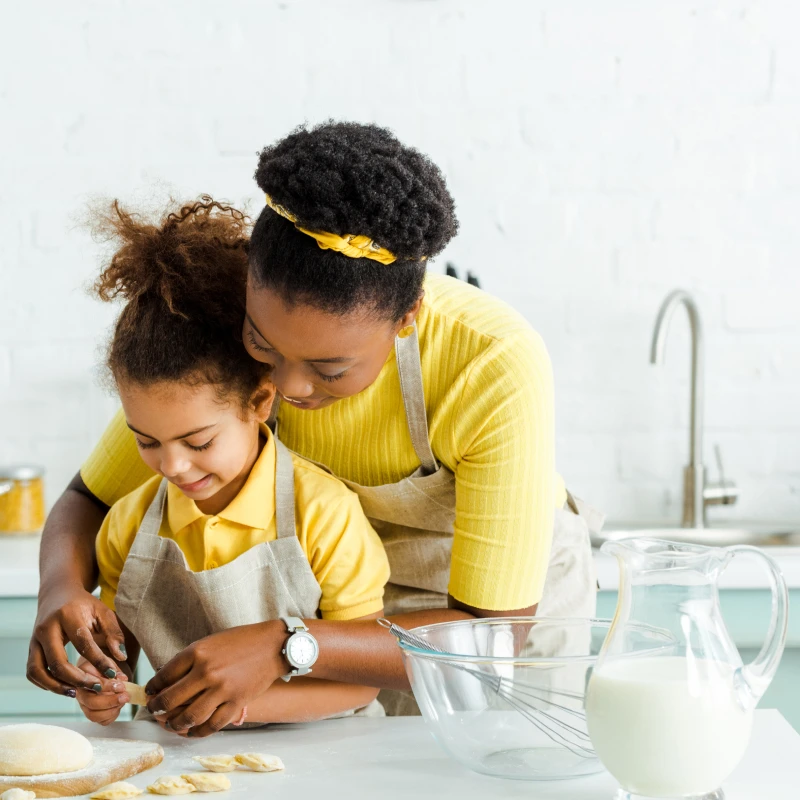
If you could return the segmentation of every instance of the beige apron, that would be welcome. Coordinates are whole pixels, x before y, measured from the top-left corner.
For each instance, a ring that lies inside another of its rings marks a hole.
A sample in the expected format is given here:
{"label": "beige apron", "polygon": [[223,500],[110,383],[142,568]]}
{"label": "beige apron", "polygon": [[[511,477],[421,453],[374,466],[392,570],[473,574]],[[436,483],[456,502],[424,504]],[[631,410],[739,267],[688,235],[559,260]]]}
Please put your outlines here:
{"label": "beige apron", "polygon": [[[120,577],[116,599],[116,609],[119,619],[131,630],[153,666],[158,669],[190,644],[213,633],[240,626],[293,616],[305,619],[316,619],[322,591],[297,537],[295,523],[294,470],[291,455],[285,446],[275,437],[276,453],[275,510],[277,539],[253,547],[228,564],[201,572],[191,572],[179,545],[171,539],[159,536],[165,506],[167,481],[162,481],[137,533]],[[136,718],[149,718],[146,712]]]}
{"label": "beige apron", "polygon": [[[411,440],[421,466],[412,474],[396,483],[374,486],[364,486],[337,476],[360,497],[363,510],[384,544],[391,571],[384,598],[385,614],[390,615],[426,609],[447,607],[450,566],[455,516],[455,475],[436,461],[430,444],[423,387],[418,335],[415,325],[411,335],[395,338],[395,350],[404,407]],[[604,516],[569,495],[566,509],[556,509],[553,536],[546,579],[536,616],[592,618],[596,608],[596,580],[590,541],[590,531],[599,532]],[[411,692],[383,690],[378,697],[389,715],[419,714]],[[546,643],[540,639],[535,650],[540,655],[555,652],[560,643]]]}

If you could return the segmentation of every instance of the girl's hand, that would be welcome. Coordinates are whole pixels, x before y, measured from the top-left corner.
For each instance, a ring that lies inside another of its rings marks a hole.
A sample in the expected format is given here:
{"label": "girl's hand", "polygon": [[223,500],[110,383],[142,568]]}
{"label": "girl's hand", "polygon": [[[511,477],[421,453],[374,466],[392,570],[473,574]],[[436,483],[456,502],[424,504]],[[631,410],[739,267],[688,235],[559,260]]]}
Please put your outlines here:
{"label": "girl's hand", "polygon": [[266,692],[274,681],[290,670],[280,652],[288,636],[284,625],[280,620],[237,627],[213,634],[190,645],[159,670],[146,686],[147,693],[155,696],[147,703],[150,713],[167,712],[155,718],[169,724],[170,730],[196,737],[207,736],[240,719],[244,708]]}
{"label": "girl's hand", "polygon": [[[131,700],[125,691],[122,681],[112,681],[108,687],[111,691],[102,691],[96,692],[90,689],[78,688],[76,694],[80,707],[87,719],[105,726],[116,720],[124,704]],[[96,686],[102,687],[100,674],[96,667],[81,657],[77,666],[90,676],[97,678]]]}

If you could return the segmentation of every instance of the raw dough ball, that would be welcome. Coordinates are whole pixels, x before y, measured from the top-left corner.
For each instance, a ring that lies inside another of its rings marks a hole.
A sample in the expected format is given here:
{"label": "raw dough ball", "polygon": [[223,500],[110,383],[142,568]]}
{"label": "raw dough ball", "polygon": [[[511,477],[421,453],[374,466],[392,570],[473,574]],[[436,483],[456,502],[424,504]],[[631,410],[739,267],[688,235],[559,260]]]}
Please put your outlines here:
{"label": "raw dough ball", "polygon": [[198,792],[212,792],[225,791],[231,789],[231,784],[229,779],[225,775],[205,772],[207,773],[201,773],[185,774],[180,777],[192,784]]}
{"label": "raw dough ball", "polygon": [[73,772],[82,769],[90,763],[93,757],[92,745],[85,737],[74,731],[56,726],[35,724],[11,725],[0,727],[0,775],[13,776],[30,776],[55,773]]}
{"label": "raw dough ball", "polygon": [[119,781],[108,785],[90,795],[90,800],[126,800],[126,798],[131,798],[143,793],[143,790],[127,782]]}
{"label": "raw dough ball", "polygon": [[18,788],[13,788],[3,792],[0,796],[0,800],[35,800],[36,797],[35,792],[25,790]]}
{"label": "raw dough ball", "polygon": [[191,793],[195,791],[195,787],[190,783],[177,776],[163,776],[147,787],[148,791],[155,794],[164,795],[179,795]]}
{"label": "raw dough ball", "polygon": [[283,763],[279,757],[273,755],[256,753],[246,753],[244,754],[237,754],[235,758],[238,763],[254,771],[263,772],[268,772],[282,770],[285,768]]}
{"label": "raw dough ball", "polygon": [[237,761],[234,756],[225,754],[219,755],[193,757],[193,760],[197,762],[206,769],[212,772],[220,773],[233,771],[237,766]]}

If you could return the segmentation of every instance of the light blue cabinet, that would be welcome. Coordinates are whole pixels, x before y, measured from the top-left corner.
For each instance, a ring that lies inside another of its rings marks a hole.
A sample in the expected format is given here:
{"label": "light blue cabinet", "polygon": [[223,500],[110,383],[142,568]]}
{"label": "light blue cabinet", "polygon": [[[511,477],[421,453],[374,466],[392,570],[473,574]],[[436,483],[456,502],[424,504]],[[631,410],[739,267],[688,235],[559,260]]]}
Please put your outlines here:
{"label": "light blue cabinet", "polygon": [[69,717],[82,715],[75,700],[44,691],[28,682],[25,676],[29,643],[36,615],[37,598],[0,598],[0,716],[26,715],[55,715]]}
{"label": "light blue cabinet", "polygon": [[[722,609],[728,629],[737,646],[744,661],[751,661],[757,654],[765,639],[771,612],[771,596],[768,590],[721,590],[720,595]],[[786,649],[777,674],[770,687],[759,704],[759,708],[777,708],[796,730],[800,731],[800,589],[790,591],[789,628]],[[602,591],[598,595],[597,615],[601,618],[613,618],[617,600],[617,592]]]}

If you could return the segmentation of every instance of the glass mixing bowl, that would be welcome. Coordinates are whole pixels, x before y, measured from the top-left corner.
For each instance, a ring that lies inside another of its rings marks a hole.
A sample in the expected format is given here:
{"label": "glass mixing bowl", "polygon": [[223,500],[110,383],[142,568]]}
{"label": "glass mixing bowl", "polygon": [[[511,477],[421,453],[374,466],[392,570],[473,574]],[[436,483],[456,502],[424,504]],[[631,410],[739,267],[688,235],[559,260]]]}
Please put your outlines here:
{"label": "glass mixing bowl", "polygon": [[[589,741],[584,712],[584,696],[590,673],[611,624],[610,620],[537,618],[526,617],[465,620],[414,628],[412,633],[433,647],[427,650],[399,641],[405,666],[420,711],[435,738],[448,754],[472,771],[499,777],[528,780],[559,780],[597,773],[603,769]],[[637,650],[660,650],[672,641],[669,634],[649,626],[631,623],[625,632]]]}

